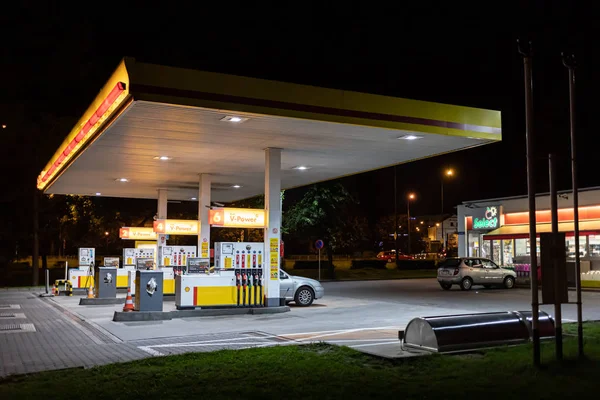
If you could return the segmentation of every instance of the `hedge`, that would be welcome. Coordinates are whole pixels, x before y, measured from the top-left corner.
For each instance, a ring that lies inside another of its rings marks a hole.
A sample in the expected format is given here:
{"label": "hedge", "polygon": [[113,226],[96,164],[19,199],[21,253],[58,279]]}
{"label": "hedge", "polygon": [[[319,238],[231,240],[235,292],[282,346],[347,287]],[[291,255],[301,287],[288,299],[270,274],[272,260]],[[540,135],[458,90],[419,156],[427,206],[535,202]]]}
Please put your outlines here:
{"label": "hedge", "polygon": [[[306,260],[297,260],[294,264],[293,269],[318,269],[319,267],[319,263],[318,261]],[[323,260],[321,260],[321,269],[329,269],[330,265],[329,261]]]}
{"label": "hedge", "polygon": [[437,268],[437,264],[435,260],[398,260],[397,265],[398,269],[407,270],[414,270],[427,269],[429,270]]}
{"label": "hedge", "polygon": [[387,262],[386,260],[368,259],[366,260],[352,260],[352,264],[350,268],[351,269],[363,269],[367,268],[378,269],[386,269]]}

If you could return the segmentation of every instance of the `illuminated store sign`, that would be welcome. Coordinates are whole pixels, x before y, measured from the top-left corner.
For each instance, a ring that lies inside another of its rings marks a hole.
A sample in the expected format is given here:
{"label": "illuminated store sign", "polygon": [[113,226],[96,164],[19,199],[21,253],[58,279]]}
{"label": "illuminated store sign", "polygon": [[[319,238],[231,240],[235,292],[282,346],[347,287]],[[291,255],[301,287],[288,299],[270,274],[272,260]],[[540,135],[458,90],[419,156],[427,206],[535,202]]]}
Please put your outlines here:
{"label": "illuminated store sign", "polygon": [[483,213],[483,215],[473,216],[473,230],[488,230],[495,229],[499,227],[499,206],[488,206]]}

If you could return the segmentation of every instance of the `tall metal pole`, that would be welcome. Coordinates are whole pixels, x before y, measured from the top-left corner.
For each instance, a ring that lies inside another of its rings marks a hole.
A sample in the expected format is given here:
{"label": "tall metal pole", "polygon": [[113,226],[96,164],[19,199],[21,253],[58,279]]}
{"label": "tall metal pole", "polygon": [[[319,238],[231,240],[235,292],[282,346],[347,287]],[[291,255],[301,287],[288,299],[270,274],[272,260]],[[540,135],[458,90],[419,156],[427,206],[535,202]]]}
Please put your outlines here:
{"label": "tall metal pole", "polygon": [[534,169],[535,165],[533,132],[532,65],[532,47],[530,42],[525,45],[518,42],[518,49],[523,58],[524,70],[525,105],[526,115],[526,139],[527,167],[527,179],[528,193],[529,215],[530,257],[531,269],[530,267],[532,320],[533,360],[534,365],[538,367],[541,363],[540,350],[539,319],[539,296],[538,291],[537,268],[536,221],[535,176]]}
{"label": "tall metal pole", "polygon": [[318,277],[319,283],[321,280],[321,248],[319,248],[318,251]]}
{"label": "tall metal pole", "polygon": [[[554,281],[554,288],[555,334],[556,358],[558,362],[562,361],[563,357],[562,320],[561,300],[559,296],[560,285],[559,282],[559,275],[557,259],[559,250],[564,254],[564,247],[558,247],[556,242],[553,242],[553,257],[552,257]],[[555,156],[549,153],[549,172],[550,192],[551,214],[551,227],[554,241],[558,232],[558,203],[556,181],[556,169]]]}
{"label": "tall metal pole", "polygon": [[39,194],[37,189],[38,188],[34,189],[33,208],[33,240],[32,263],[32,286],[37,286],[39,283],[39,225],[38,221],[39,211]]}
{"label": "tall metal pole", "polygon": [[410,197],[408,197],[407,200],[407,218],[408,238],[408,255],[412,254],[411,253],[411,234],[410,215]]}
{"label": "tall metal pole", "polygon": [[581,269],[580,267],[579,236],[579,212],[577,171],[576,154],[575,127],[575,59],[574,54],[567,58],[563,53],[563,64],[568,68],[569,76],[570,117],[571,160],[574,216],[575,254],[575,265],[576,269],[575,273],[576,291],[577,317],[578,353],[580,357],[584,357],[583,336],[582,311]]}
{"label": "tall metal pole", "polygon": [[442,218],[441,226],[442,246],[444,250],[446,247],[444,233],[444,182],[444,178],[442,175],[441,184],[441,220]]}
{"label": "tall metal pole", "polygon": [[396,265],[397,265],[399,259],[398,252],[398,225],[397,202],[397,175],[396,177],[397,169],[395,165],[394,168],[394,219],[395,223],[394,228],[395,253]]}

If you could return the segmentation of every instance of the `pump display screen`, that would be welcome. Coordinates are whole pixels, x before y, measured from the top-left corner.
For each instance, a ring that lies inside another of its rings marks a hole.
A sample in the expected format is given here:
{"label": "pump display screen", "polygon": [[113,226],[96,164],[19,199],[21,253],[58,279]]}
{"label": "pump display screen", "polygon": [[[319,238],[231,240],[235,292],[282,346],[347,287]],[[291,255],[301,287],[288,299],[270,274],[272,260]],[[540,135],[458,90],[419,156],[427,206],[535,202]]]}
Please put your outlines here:
{"label": "pump display screen", "polygon": [[222,254],[232,255],[233,253],[233,244],[229,243],[223,243],[222,246]]}
{"label": "pump display screen", "polygon": [[206,273],[210,268],[210,259],[206,258],[188,258],[187,274],[199,274]]}
{"label": "pump display screen", "polygon": [[136,269],[143,270],[152,269],[154,265],[154,260],[151,258],[136,258]]}

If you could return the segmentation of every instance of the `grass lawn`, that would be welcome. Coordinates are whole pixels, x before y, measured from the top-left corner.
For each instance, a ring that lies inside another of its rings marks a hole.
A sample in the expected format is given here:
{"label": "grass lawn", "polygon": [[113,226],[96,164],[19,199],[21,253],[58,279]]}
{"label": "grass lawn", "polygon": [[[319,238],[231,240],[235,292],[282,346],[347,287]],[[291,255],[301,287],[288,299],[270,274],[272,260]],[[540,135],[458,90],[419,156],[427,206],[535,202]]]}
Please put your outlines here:
{"label": "grass lawn", "polygon": [[[561,367],[552,362],[554,343],[545,343],[542,348],[545,367],[538,369],[531,367],[531,346],[501,348],[479,353],[448,356],[434,356],[393,362],[369,357],[348,348],[325,345],[291,346],[192,354],[156,358],[89,369],[64,370],[10,378],[0,381],[0,399],[117,399],[173,399],[196,398],[219,399],[253,398],[268,399],[317,399],[422,398],[499,399],[598,398],[600,371],[600,324],[588,323],[585,329],[587,359],[575,362],[576,340],[569,336],[565,341],[565,354],[568,359]],[[566,332],[574,332],[574,327],[567,325]]]}
{"label": "grass lawn", "polygon": [[[373,280],[396,279],[408,279],[431,278],[435,278],[437,275],[437,270],[412,270],[390,269],[336,269],[335,274],[336,280],[342,281],[349,280]],[[286,271],[291,275],[295,275],[316,279],[318,278],[318,270],[310,269],[291,269]],[[322,281],[329,280],[327,272],[322,269]]]}

